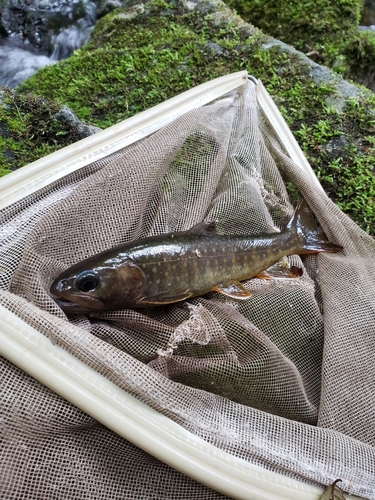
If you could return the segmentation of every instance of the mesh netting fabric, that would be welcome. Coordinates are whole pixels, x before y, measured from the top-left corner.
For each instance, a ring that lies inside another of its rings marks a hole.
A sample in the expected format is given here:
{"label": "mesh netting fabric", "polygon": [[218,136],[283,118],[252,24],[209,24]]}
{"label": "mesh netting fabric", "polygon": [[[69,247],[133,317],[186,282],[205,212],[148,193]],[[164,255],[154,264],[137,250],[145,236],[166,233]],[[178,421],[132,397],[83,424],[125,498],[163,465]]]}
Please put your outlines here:
{"label": "mesh netting fabric", "polygon": [[[222,500],[226,497],[183,475],[120,437],[24,373],[2,358],[1,369],[2,392],[1,403],[3,412],[7,415],[5,423],[6,432],[2,437],[1,498],[18,500],[36,498],[83,500],[90,499],[137,499],[184,500],[188,498],[207,500]],[[140,470],[143,474],[140,481]]]}
{"label": "mesh netting fabric", "polygon": [[[88,166],[1,212],[2,245],[0,251],[0,303],[123,389],[203,439],[239,457],[290,476],[325,485],[341,477],[344,490],[375,500],[375,415],[373,363],[375,344],[375,243],[328,199],[287,155],[270,122],[258,107],[255,85],[251,82],[201,109],[191,111],[143,141]],[[285,184],[291,182],[308,202],[330,240],[345,247],[343,253],[287,258],[304,271],[300,279],[248,280],[244,286],[253,294],[249,300],[237,302],[215,293],[168,306],[144,310],[125,310],[67,317],[48,293],[51,282],[65,268],[104,249],[149,235],[185,230],[204,220],[217,220],[219,233],[256,235],[270,226],[284,229],[294,211]],[[6,417],[6,458],[2,464],[9,485],[28,478],[30,462],[44,470],[43,479],[27,498],[43,498],[53,487],[58,499],[65,494],[74,499],[63,479],[65,470],[78,460],[81,469],[70,469],[77,498],[84,498],[85,486],[94,473],[103,498],[120,498],[146,498],[145,488],[150,476],[130,472],[142,460],[149,460],[154,497],[167,498],[165,482],[168,477],[171,498],[190,488],[189,498],[224,498],[165,466],[122,440],[4,361],[4,370],[16,375],[2,378],[8,399],[2,407]],[[97,452],[112,478],[128,455],[128,470],[133,479],[129,491],[119,477],[111,485],[93,465]],[[58,456],[63,447],[66,463],[56,470],[50,467],[50,457]],[[99,443],[108,439],[111,443],[111,466]],[[18,456],[21,446],[27,446],[27,459]],[[31,436],[28,430],[35,423],[35,429],[44,428]],[[27,386],[20,406],[18,393]],[[16,423],[29,423],[21,433]],[[21,490],[16,498],[26,498]],[[41,396],[44,402],[41,416]]]}

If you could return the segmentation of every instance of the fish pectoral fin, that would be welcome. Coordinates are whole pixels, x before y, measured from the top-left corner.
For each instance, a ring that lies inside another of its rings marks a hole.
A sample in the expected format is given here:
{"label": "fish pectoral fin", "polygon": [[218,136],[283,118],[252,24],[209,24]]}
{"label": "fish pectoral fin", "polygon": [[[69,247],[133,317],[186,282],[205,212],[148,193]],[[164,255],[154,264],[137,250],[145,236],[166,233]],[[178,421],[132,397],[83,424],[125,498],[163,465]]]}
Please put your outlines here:
{"label": "fish pectoral fin", "polygon": [[231,282],[233,283],[222,284],[215,286],[212,291],[215,291],[222,294],[237,300],[244,300],[248,298],[252,295],[240,282]]}
{"label": "fish pectoral fin", "polygon": [[192,296],[192,292],[186,292],[179,295],[170,296],[160,295],[150,300],[146,298],[140,300],[139,303],[146,306],[152,306],[165,305],[174,303],[186,300]]}
{"label": "fish pectoral fin", "polygon": [[214,221],[204,221],[197,224],[188,230],[189,233],[200,234],[215,234],[217,233],[216,226],[216,222]]}
{"label": "fish pectoral fin", "polygon": [[299,278],[303,273],[303,269],[296,266],[288,266],[288,262],[286,258],[283,258],[275,264],[257,274],[257,279],[269,279],[267,280],[276,279],[283,279],[287,278],[292,279]]}

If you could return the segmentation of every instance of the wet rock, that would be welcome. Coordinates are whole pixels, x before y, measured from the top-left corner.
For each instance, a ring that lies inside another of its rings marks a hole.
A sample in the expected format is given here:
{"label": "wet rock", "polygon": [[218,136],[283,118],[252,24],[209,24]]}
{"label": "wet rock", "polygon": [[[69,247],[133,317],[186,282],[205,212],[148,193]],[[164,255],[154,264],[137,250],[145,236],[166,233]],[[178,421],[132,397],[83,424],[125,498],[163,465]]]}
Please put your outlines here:
{"label": "wet rock", "polygon": [[107,14],[113,10],[122,6],[123,2],[120,1],[122,0],[100,0],[98,3],[97,10],[97,14],[98,18],[105,16]]}
{"label": "wet rock", "polygon": [[371,27],[371,25],[375,25],[375,0],[365,0],[364,3],[361,23],[366,26],[362,26],[364,27]]}
{"label": "wet rock", "polygon": [[335,137],[328,142],[325,148],[326,150],[334,156],[340,156],[342,157],[346,147],[348,143],[345,136],[343,135],[339,135],[341,136]]}
{"label": "wet rock", "polygon": [[8,138],[10,135],[10,134],[5,125],[6,124],[4,124],[0,122],[0,137],[4,138]]}
{"label": "wet rock", "polygon": [[0,85],[4,85],[14,88],[42,67],[68,57],[76,50],[87,42],[96,21],[96,2],[91,0],[64,0],[60,2],[50,2],[42,0],[28,1],[5,0],[0,5],[1,28],[0,37]]}
{"label": "wet rock", "polygon": [[215,55],[221,55],[223,52],[223,50],[221,46],[216,43],[208,43],[204,46]]}
{"label": "wet rock", "polygon": [[53,117],[59,121],[64,121],[69,125],[76,130],[80,138],[84,138],[94,134],[101,130],[101,128],[89,125],[86,125],[81,122],[72,110],[70,110],[67,106],[63,106],[57,114]]}

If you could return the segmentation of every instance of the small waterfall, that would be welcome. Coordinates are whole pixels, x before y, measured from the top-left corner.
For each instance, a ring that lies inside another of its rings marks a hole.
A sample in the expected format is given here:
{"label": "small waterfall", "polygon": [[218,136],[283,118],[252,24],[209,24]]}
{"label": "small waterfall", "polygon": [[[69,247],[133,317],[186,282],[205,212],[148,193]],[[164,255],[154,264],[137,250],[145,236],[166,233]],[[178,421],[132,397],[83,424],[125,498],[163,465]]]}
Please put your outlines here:
{"label": "small waterfall", "polygon": [[76,50],[85,44],[88,40],[96,22],[96,5],[92,1],[84,2],[84,9],[81,11],[84,15],[75,19],[73,23],[66,22],[64,27],[61,22],[59,31],[51,37],[51,42],[53,49],[51,56],[51,60],[59,60],[67,58]]}
{"label": "small waterfall", "polygon": [[33,14],[40,14],[47,24],[47,38],[43,44],[51,48],[47,51],[41,51],[34,47],[30,42],[22,40],[18,33],[12,33],[6,38],[0,38],[0,85],[5,85],[14,88],[41,68],[49,64],[53,64],[57,61],[68,57],[76,50],[85,44],[88,40],[96,21],[96,5],[94,1],[82,0],[73,0],[65,4],[60,10],[39,11],[33,10]]}
{"label": "small waterfall", "polygon": [[53,62],[50,58],[45,55],[40,55],[37,50],[30,45],[26,44],[19,40],[12,38],[7,38],[5,39],[0,39],[0,85],[13,88],[33,74],[39,69]]}

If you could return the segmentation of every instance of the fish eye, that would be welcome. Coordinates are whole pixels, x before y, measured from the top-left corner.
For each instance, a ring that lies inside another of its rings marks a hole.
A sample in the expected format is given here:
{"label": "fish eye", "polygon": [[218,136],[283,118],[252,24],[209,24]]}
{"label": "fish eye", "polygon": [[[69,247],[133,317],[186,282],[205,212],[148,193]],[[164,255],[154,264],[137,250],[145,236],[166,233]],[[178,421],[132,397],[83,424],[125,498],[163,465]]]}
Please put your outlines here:
{"label": "fish eye", "polygon": [[75,281],[75,285],[80,291],[85,292],[93,291],[99,284],[100,280],[99,276],[93,271],[83,271],[76,277]]}

